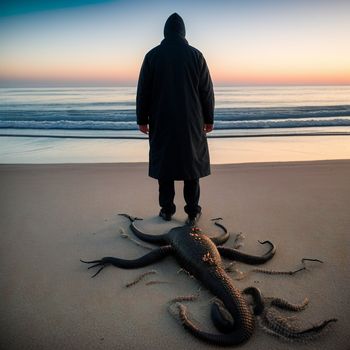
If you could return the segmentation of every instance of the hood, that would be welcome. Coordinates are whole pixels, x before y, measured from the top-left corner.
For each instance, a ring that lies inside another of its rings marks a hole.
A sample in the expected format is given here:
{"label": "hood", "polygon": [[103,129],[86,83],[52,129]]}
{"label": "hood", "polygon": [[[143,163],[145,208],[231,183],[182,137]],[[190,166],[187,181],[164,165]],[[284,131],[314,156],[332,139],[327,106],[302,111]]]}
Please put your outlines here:
{"label": "hood", "polygon": [[167,38],[177,36],[184,38],[186,34],[184,20],[176,13],[171,14],[166,21],[164,28],[164,37]]}

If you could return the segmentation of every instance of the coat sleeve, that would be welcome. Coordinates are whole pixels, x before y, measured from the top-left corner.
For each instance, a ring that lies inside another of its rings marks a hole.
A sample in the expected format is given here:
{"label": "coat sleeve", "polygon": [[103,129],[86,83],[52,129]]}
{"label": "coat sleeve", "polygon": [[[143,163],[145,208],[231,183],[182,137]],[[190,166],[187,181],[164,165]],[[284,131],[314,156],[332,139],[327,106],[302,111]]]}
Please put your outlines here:
{"label": "coat sleeve", "polygon": [[199,93],[202,109],[204,121],[205,124],[214,124],[214,103],[215,105],[213,86],[209,70],[204,57],[202,55],[201,66],[199,84]]}
{"label": "coat sleeve", "polygon": [[137,125],[145,125],[149,123],[149,118],[151,99],[151,72],[148,59],[146,54],[140,71],[137,89],[136,105]]}

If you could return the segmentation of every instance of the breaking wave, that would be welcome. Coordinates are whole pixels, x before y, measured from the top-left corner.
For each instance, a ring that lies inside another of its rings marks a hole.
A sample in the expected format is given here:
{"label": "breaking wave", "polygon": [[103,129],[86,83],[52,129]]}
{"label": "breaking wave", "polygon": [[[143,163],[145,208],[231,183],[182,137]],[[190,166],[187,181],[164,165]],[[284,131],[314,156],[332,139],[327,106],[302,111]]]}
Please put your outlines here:
{"label": "breaking wave", "polygon": [[[3,105],[0,111],[0,128],[15,129],[36,129],[101,130],[132,130],[137,129],[136,121],[135,109],[116,110],[112,109],[95,110],[91,109],[54,109],[48,110],[39,108],[37,109],[18,109],[18,105],[13,109],[8,109]],[[330,126],[350,126],[350,105],[334,106],[293,107],[273,108],[219,108],[215,110],[215,129],[244,129],[277,128],[286,128]]]}

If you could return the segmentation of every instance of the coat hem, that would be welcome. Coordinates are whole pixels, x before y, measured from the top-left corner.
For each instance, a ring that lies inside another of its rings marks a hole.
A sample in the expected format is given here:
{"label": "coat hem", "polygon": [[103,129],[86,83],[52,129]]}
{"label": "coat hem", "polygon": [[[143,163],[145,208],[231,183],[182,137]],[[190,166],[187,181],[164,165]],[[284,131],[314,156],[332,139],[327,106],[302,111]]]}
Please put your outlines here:
{"label": "coat hem", "polygon": [[159,180],[165,180],[180,181],[184,181],[197,179],[205,177],[211,175],[211,174],[210,170],[208,173],[200,174],[199,176],[183,177],[160,177],[160,176],[149,173],[148,176],[154,179]]}

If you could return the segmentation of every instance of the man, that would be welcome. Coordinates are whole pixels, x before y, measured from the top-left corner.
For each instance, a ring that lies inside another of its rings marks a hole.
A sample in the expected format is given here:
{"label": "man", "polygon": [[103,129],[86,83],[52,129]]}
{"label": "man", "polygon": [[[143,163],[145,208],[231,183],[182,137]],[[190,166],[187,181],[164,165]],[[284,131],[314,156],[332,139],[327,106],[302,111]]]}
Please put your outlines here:
{"label": "man", "polygon": [[211,78],[206,62],[200,51],[189,45],[185,37],[185,27],[183,19],[175,12],[167,19],[164,29],[164,39],[161,44],[149,51],[144,58],[139,77],[136,102],[137,123],[141,132],[149,135],[150,150],[149,155],[149,176],[159,180],[159,203],[161,207],[160,216],[165,220],[170,220],[176,209],[174,202],[175,191],[174,186],[174,180],[184,180],[184,187],[185,211],[188,215],[187,224],[194,225],[201,214],[199,203],[200,192],[199,179],[210,174],[209,154],[206,135],[213,130],[214,96]]}

